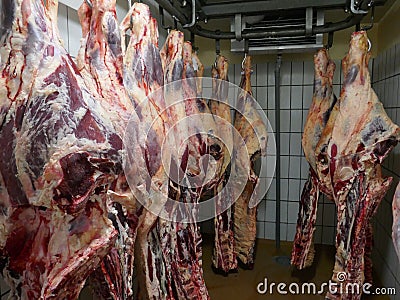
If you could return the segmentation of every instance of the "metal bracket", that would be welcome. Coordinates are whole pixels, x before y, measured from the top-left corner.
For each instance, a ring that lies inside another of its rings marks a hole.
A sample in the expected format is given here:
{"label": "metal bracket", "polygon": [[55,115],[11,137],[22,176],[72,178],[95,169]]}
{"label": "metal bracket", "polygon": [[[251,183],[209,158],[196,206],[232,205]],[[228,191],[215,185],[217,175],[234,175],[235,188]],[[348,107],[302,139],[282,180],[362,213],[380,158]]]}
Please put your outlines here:
{"label": "metal bracket", "polygon": [[328,39],[327,44],[325,48],[328,49],[330,49],[332,47],[333,43],[334,36],[334,32],[332,31],[333,32],[329,32],[328,37]]}
{"label": "metal bracket", "polygon": [[195,44],[195,34],[192,32],[190,32],[190,41],[192,45],[193,48]]}
{"label": "metal bracket", "polygon": [[247,39],[245,39],[244,44],[244,52],[246,56],[249,52],[249,40]]}
{"label": "metal bracket", "polygon": [[[362,0],[351,0],[350,7],[351,12],[354,14],[366,14],[369,12],[361,9],[360,10],[361,4],[364,1]],[[371,0],[370,0],[368,4],[368,7],[371,7],[373,5],[373,1]]]}
{"label": "metal bracket", "polygon": [[236,14],[235,17],[235,37],[237,41],[241,41],[242,39],[242,15],[240,14]]}
{"label": "metal bracket", "polygon": [[306,37],[308,37],[312,36],[313,22],[313,9],[314,8],[310,7],[306,9],[306,25],[305,29]]}
{"label": "metal bracket", "polygon": [[183,25],[184,28],[186,28],[194,26],[196,22],[196,1],[194,0],[192,0],[192,19],[191,23]]}
{"label": "metal bracket", "polygon": [[220,40],[218,39],[216,39],[215,42],[216,51],[216,55],[219,56],[220,54]]}
{"label": "metal bracket", "polygon": [[169,30],[173,28],[170,26],[166,26],[165,23],[164,9],[160,6],[159,7],[159,11],[161,27],[166,30]]}

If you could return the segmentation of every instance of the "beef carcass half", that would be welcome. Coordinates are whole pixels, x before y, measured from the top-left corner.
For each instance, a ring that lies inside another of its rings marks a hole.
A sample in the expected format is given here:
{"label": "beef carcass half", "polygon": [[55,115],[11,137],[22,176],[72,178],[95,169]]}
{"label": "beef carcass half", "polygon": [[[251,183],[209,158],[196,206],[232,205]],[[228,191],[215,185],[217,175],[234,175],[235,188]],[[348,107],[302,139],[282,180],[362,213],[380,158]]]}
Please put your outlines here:
{"label": "beef carcass half", "polygon": [[[136,118],[135,122],[139,127],[139,120],[135,114],[134,107],[130,100],[123,84],[123,68],[121,38],[115,10],[116,4],[114,0],[98,0],[93,2],[91,7],[84,1],[78,12],[82,26],[84,36],[81,42],[82,47],[79,52],[78,59],[78,66],[86,83],[103,106],[114,109],[120,107],[116,114],[109,114],[111,120],[122,137],[130,119]],[[110,218],[119,233],[116,245],[105,258],[99,267],[90,275],[90,283],[98,295],[105,299],[123,299],[132,298],[134,244],[138,225],[138,218],[143,209],[140,205],[129,207],[114,202],[108,209]],[[130,192],[125,176],[119,176],[112,188],[113,192],[121,196],[122,194],[136,203],[134,197]]]}
{"label": "beef carcass half", "polygon": [[[368,39],[365,31],[353,33],[351,39],[349,52],[342,62],[342,67],[344,74],[344,82],[338,103],[333,110],[316,149],[317,165],[318,173],[322,176],[329,176],[331,180],[331,189],[337,208],[337,219],[338,217],[336,244],[337,250],[333,277],[333,281],[346,285],[350,283],[362,285],[364,281],[364,259],[366,243],[366,231],[371,218],[375,213],[380,202],[388,189],[392,179],[382,177],[380,164],[397,143],[400,137],[400,128],[389,119],[371,86],[368,65],[370,55],[368,51]],[[327,293],[327,299],[361,299],[361,293]],[[338,278],[339,272],[344,272],[345,278]]]}
{"label": "beef carcass half", "polygon": [[398,184],[393,199],[392,207],[393,213],[392,237],[394,245],[397,255],[400,261],[400,184]]}
{"label": "beef carcass half", "polygon": [[[169,198],[176,200],[166,207],[166,216],[159,219],[157,230],[159,234],[167,270],[168,299],[209,299],[203,276],[202,265],[201,236],[196,222],[198,211],[197,205],[204,185],[213,182],[217,182],[216,175],[209,178],[201,159],[204,154],[212,154],[211,149],[223,149],[215,139],[210,137],[207,133],[215,130],[211,115],[206,117],[208,110],[207,106],[203,99],[197,97],[197,89],[195,73],[193,68],[192,49],[190,43],[183,43],[183,32],[171,31],[161,52],[164,70],[165,82],[165,100],[168,106],[169,119],[174,142],[176,146],[171,149],[172,157],[170,176]],[[220,150],[215,153],[214,159],[218,162],[222,156]],[[183,121],[183,125],[173,127]]]}
{"label": "beef carcass half", "polygon": [[[1,67],[1,79],[0,96],[2,100],[0,133],[1,157],[0,177],[1,203],[3,210],[1,217],[1,251],[2,273],[11,287],[11,297],[26,299],[76,299],[87,277],[114,245],[117,232],[108,217],[108,202],[112,202],[108,196],[109,187],[122,172],[121,152],[122,148],[122,139],[116,127],[107,117],[115,111],[124,110],[115,104],[112,110],[101,105],[88,91],[74,63],[60,43],[57,25],[57,1],[46,1],[46,8],[41,1],[25,0],[18,1],[4,0],[2,4]],[[143,162],[137,169],[145,167]]]}
{"label": "beef carcass half", "polygon": [[[244,157],[237,155],[234,159],[233,168],[241,174],[247,172],[248,179],[243,191],[234,204],[234,226],[235,250],[237,257],[243,264],[247,268],[252,269],[254,265],[254,250],[256,235],[256,225],[257,203],[253,203],[256,196],[256,186],[258,183],[258,176],[254,173],[253,166],[254,162],[261,156],[266,156],[267,138],[267,128],[255,106],[255,102],[252,98],[251,81],[252,66],[251,65],[251,57],[247,55],[244,60],[240,87],[241,89],[238,96],[234,122],[234,126],[240,134],[240,137],[244,142],[249,157]],[[242,143],[234,137],[234,143],[236,148],[241,147]],[[239,149],[235,149],[235,153],[240,153]],[[251,166],[248,171],[246,166]]]}
{"label": "beef carcass half", "polygon": [[[320,187],[324,183],[319,181],[317,174],[315,154],[315,149],[332,110],[337,101],[332,89],[335,64],[329,57],[326,49],[320,49],[314,56],[314,90],[312,103],[306,121],[302,138],[302,144],[306,159],[309,163],[310,167],[308,179],[303,188],[299,208],[299,212],[291,259],[291,264],[300,269],[310,266],[314,258],[313,237],[317,213],[317,209]],[[329,190],[330,184],[327,189],[321,188],[326,193],[332,194]]]}
{"label": "beef carcass half", "polygon": [[234,245],[233,220],[232,209],[233,196],[230,192],[230,190],[226,183],[229,179],[229,173],[227,169],[231,161],[231,156],[233,145],[233,135],[231,126],[227,126],[232,123],[230,106],[228,104],[229,87],[228,82],[228,64],[227,59],[223,56],[218,56],[215,63],[212,68],[212,98],[209,103],[211,111],[216,117],[215,119],[217,124],[218,135],[224,142],[225,146],[223,150],[223,164],[221,170],[221,178],[219,183],[214,187],[215,207],[216,216],[214,220],[214,224],[215,234],[212,261],[213,267],[216,272],[226,274],[237,270],[237,260]]}
{"label": "beef carcass half", "polygon": [[135,247],[137,273],[136,298],[152,298],[161,299],[166,295],[165,278],[165,263],[162,259],[162,253],[158,236],[151,232],[155,227],[158,218],[158,214],[165,204],[168,194],[168,185],[169,181],[168,174],[161,161],[162,145],[168,125],[168,117],[162,89],[164,81],[160,54],[158,48],[158,38],[157,21],[151,17],[149,6],[135,2],[121,24],[122,41],[125,41],[126,32],[130,30],[131,34],[124,57],[124,84],[139,116],[142,131],[145,135],[142,146],[152,184],[152,189],[147,199],[139,199],[145,208],[139,219],[139,223]]}

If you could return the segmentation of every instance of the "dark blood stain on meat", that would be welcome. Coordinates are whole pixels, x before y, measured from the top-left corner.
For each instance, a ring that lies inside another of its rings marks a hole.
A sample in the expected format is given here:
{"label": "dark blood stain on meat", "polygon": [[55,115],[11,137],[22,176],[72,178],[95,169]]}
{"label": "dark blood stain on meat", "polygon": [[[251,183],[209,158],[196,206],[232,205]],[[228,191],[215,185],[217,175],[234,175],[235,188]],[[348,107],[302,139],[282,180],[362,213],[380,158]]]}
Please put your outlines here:
{"label": "dark blood stain on meat", "polygon": [[90,221],[86,215],[84,214],[86,213],[82,213],[69,223],[70,225],[69,232],[71,235],[80,234],[81,234],[89,230],[90,228]]}
{"label": "dark blood stain on meat", "polygon": [[135,77],[135,78],[138,83],[142,83],[143,81],[143,75],[145,67],[143,61],[142,57],[141,59],[140,53],[136,52],[134,56],[133,63],[134,64],[132,64]]}
{"label": "dark blood stain on meat", "polygon": [[313,92],[314,94],[317,89],[318,91],[321,90],[321,86],[322,84],[321,79],[315,79],[314,81]]}
{"label": "dark blood stain on meat", "polygon": [[64,157],[60,160],[60,164],[63,171],[63,179],[56,189],[57,193],[52,198],[57,202],[61,201],[64,199],[73,204],[73,198],[83,196],[91,189],[94,184],[94,180],[92,177],[94,173],[94,169],[92,165],[88,160],[88,153],[74,153]]}
{"label": "dark blood stain on meat", "polygon": [[116,21],[114,17],[110,17],[107,21],[108,30],[108,34],[106,34],[108,44],[114,57],[118,57],[122,52],[121,44],[118,26],[117,27]]}
{"label": "dark blood stain on meat", "polygon": [[353,65],[348,72],[346,76],[344,84],[346,85],[350,84],[354,82],[359,72],[359,67],[357,65]]}
{"label": "dark blood stain on meat", "polygon": [[157,80],[160,76],[160,74],[158,74],[157,75],[155,65],[156,67],[156,63],[153,63],[156,61],[157,57],[155,57],[156,54],[154,53],[153,46],[154,45],[150,44],[144,53],[145,57],[143,58],[146,63],[147,61],[146,68],[146,72],[145,72],[147,84],[151,85],[155,82],[157,82]]}
{"label": "dark blood stain on meat", "polygon": [[[172,71],[172,81],[178,81],[182,79],[183,66],[183,62],[180,58],[180,60],[176,60]],[[175,84],[177,84],[176,82]]]}
{"label": "dark blood stain on meat", "polygon": [[[185,67],[186,75],[186,79],[190,79],[190,84],[191,86],[195,86],[196,84],[195,79],[196,75],[194,70],[192,66],[188,64],[186,64],[186,69]],[[195,89],[196,88],[192,89],[195,90]]]}
{"label": "dark blood stain on meat", "polygon": [[[386,128],[385,127],[385,122],[379,115],[378,117],[374,118],[372,122],[369,124],[368,128],[364,129],[362,133],[362,138],[365,144],[367,144],[372,137],[375,137],[382,134],[383,133],[388,129]],[[373,143],[373,141],[370,141],[371,142]]]}
{"label": "dark blood stain on meat", "polygon": [[357,148],[356,152],[361,152],[365,149],[365,145],[361,142],[357,147]]}
{"label": "dark blood stain on meat", "polygon": [[24,115],[26,107],[25,105],[21,105],[17,108],[15,118],[15,126],[17,131],[20,131],[24,117]]}
{"label": "dark blood stain on meat", "polygon": [[373,153],[381,161],[382,158],[386,157],[386,154],[387,152],[398,144],[398,140],[394,137],[392,136],[387,139],[387,140],[380,143],[378,143],[375,145]]}
{"label": "dark blood stain on meat", "polygon": [[207,106],[206,106],[205,102],[200,99],[199,99],[196,101],[197,107],[198,108],[200,112],[204,112]]}
{"label": "dark blood stain on meat", "polygon": [[147,138],[146,143],[147,149],[145,157],[148,170],[149,170],[151,177],[156,173],[160,166],[161,161],[160,156],[161,151],[160,146],[160,142],[158,141],[159,137],[157,132],[151,128],[150,128],[147,134]]}
{"label": "dark blood stain on meat", "polygon": [[14,175],[18,173],[17,171],[14,153],[14,146],[15,138],[13,132],[14,127],[13,124],[15,123],[11,119],[7,124],[3,126],[2,130],[2,134],[0,136],[0,144],[4,150],[0,152],[0,170],[12,204],[14,206],[24,204],[28,204],[28,200],[25,193],[23,192],[23,188],[21,183],[17,176]]}
{"label": "dark blood stain on meat", "polygon": [[152,44],[151,43],[148,53],[148,55],[152,57],[152,60],[148,60],[153,63],[151,64],[151,68],[149,68],[151,79],[150,83],[155,82],[160,86],[162,86],[164,81],[163,74],[162,66],[161,62],[160,53],[156,46]]}
{"label": "dark blood stain on meat", "polygon": [[333,95],[334,99],[331,105],[327,111],[323,113],[323,125],[325,126],[327,123],[329,119],[331,113],[337,101],[337,99],[336,95]]}

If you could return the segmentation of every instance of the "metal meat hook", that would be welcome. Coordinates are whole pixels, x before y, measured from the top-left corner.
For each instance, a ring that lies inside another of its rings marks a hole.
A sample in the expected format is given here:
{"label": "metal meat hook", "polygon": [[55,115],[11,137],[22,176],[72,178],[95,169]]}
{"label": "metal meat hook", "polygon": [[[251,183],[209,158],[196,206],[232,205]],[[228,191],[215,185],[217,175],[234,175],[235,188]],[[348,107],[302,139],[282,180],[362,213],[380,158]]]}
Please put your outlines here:
{"label": "metal meat hook", "polygon": [[93,10],[93,5],[90,0],[85,0],[85,1],[91,10],[92,8]]}
{"label": "metal meat hook", "polygon": [[243,58],[242,63],[241,65],[243,71],[244,69],[244,64],[248,54],[249,50],[249,46],[248,39],[245,39],[244,48],[244,60]]}
{"label": "metal meat hook", "polygon": [[375,10],[375,6],[373,6],[371,12],[371,20],[370,25],[363,26],[362,29],[362,30],[367,31],[373,28],[374,22],[374,16]]}
{"label": "metal meat hook", "polygon": [[327,45],[325,45],[325,47],[328,51],[331,47],[332,49],[334,34],[333,30],[332,32],[329,32],[328,37]]}
{"label": "metal meat hook", "polygon": [[215,42],[216,56],[214,64],[215,69],[217,69],[217,66],[218,58],[220,55],[220,40],[218,39],[216,39]]}
{"label": "metal meat hook", "polygon": [[247,53],[245,51],[244,57],[241,64],[242,70],[244,70],[244,64],[247,57]]}
{"label": "metal meat hook", "polygon": [[194,0],[192,0],[192,19],[191,23],[190,23],[183,25],[183,28],[187,28],[192,27],[195,25],[196,21],[196,1]]}

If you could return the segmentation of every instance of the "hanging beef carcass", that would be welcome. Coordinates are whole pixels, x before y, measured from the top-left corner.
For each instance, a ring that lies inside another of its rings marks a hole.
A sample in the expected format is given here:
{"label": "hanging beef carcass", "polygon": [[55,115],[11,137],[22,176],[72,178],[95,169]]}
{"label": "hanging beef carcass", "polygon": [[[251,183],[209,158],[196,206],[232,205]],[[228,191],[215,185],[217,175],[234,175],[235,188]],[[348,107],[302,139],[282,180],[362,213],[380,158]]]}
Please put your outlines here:
{"label": "hanging beef carcass", "polygon": [[[91,7],[84,1],[78,12],[80,19],[84,36],[81,42],[81,47],[78,57],[78,66],[87,85],[103,105],[114,110],[117,105],[123,109],[118,114],[109,114],[110,119],[122,137],[125,132],[129,119],[135,117],[134,107],[130,100],[123,84],[123,67],[121,38],[115,10],[116,2],[111,0],[92,1]],[[137,227],[138,227],[138,218],[144,209],[139,205],[133,209],[115,202],[109,208],[109,216],[119,233],[116,246],[110,252],[90,277],[90,283],[98,295],[105,299],[127,299],[133,296],[132,288],[134,247]],[[134,196],[130,192],[125,176],[120,176],[111,189],[118,194],[127,193],[133,200]],[[139,126],[139,118],[135,121]]]}
{"label": "hanging beef carcass", "polygon": [[[253,166],[254,162],[261,156],[266,156],[267,138],[267,128],[255,106],[255,101],[252,100],[251,79],[252,68],[251,63],[251,57],[247,55],[244,60],[242,68],[242,76],[240,86],[240,90],[237,102],[237,110],[235,113],[234,126],[240,134],[240,138],[244,140],[248,155],[248,157],[239,156],[234,158],[233,168],[237,169],[244,169],[238,173],[241,174],[246,170],[245,166],[251,165],[247,173],[248,179],[243,191],[234,204],[234,224],[235,250],[237,257],[243,264],[247,268],[252,269],[254,265],[254,250],[256,235],[256,225],[257,203],[253,203],[257,197],[256,192],[256,186],[258,183],[258,176],[254,173]],[[234,140],[235,147],[241,147],[242,141]],[[234,152],[239,153],[238,148]]]}
{"label": "hanging beef carcass", "polygon": [[[186,114],[189,118],[190,122],[186,124],[193,128],[189,130],[189,159],[193,159],[192,163],[188,162],[189,165],[196,166],[195,171],[188,169],[194,185],[199,187],[200,192],[205,188],[211,188],[216,185],[221,176],[221,168],[223,167],[222,150],[223,142],[220,137],[216,135],[218,125],[212,115],[209,107],[206,101],[201,97],[202,85],[202,79],[195,68],[194,62],[201,67],[202,65],[197,56],[192,50],[192,46],[190,42],[185,42],[183,46],[183,58],[184,66],[182,88],[184,90]],[[208,157],[209,154],[212,158]],[[197,178],[197,180],[192,179]]]}
{"label": "hanging beef carcass", "polygon": [[140,199],[145,209],[140,217],[135,248],[137,272],[137,283],[136,298],[152,298],[163,299],[166,294],[165,263],[162,258],[160,243],[158,236],[153,232],[158,218],[158,213],[164,206],[167,198],[169,177],[161,162],[162,145],[168,126],[168,117],[162,89],[164,81],[160,55],[158,48],[158,33],[156,20],[151,17],[149,6],[135,2],[121,24],[123,46],[127,31],[132,31],[124,56],[124,84],[139,116],[142,131],[145,135],[142,146],[148,169],[149,174],[156,189],[150,192],[149,199]]}
{"label": "hanging beef carcass", "polygon": [[[364,259],[367,234],[365,230],[370,229],[369,223],[377,208],[382,198],[388,189],[392,179],[382,177],[380,164],[397,143],[400,137],[400,129],[389,119],[371,86],[368,64],[370,55],[368,51],[368,39],[366,33],[362,31],[353,33],[351,40],[349,52],[342,62],[342,67],[344,74],[344,83],[339,101],[333,110],[316,149],[317,169],[321,177],[330,176],[332,193],[337,207],[337,219],[338,217],[336,244],[337,249],[333,281],[346,285],[350,283],[362,285],[364,281]],[[327,293],[327,299],[361,299],[361,293],[339,293]]]}
{"label": "hanging beef carcass", "polygon": [[[193,134],[189,127],[204,131],[204,125],[198,115],[203,109],[204,101],[197,99],[197,87],[191,54],[192,50],[190,44],[183,41],[183,32],[171,31],[161,52],[166,86],[164,92],[168,110],[172,138],[176,146],[172,150],[170,172],[169,198],[176,201],[166,207],[167,220],[160,217],[157,228],[166,265],[168,299],[209,299],[208,292],[203,277],[202,263],[201,236],[196,221],[198,212],[196,206],[201,195],[202,185],[194,185],[189,176],[195,177],[202,174],[202,169],[200,163],[201,156],[207,153],[208,145],[207,146],[208,137],[201,134]],[[190,127],[187,122],[180,126],[175,126],[187,116],[190,118]]]}
{"label": "hanging beef carcass", "polygon": [[400,185],[399,183],[394,194],[393,199],[392,207],[393,213],[393,217],[392,236],[393,242],[397,255],[400,261],[400,208]]}
{"label": "hanging beef carcass", "polygon": [[226,58],[222,56],[217,56],[215,65],[212,68],[212,99],[209,104],[211,111],[216,117],[215,119],[217,124],[218,135],[223,139],[225,146],[223,150],[224,154],[223,159],[223,164],[221,170],[221,178],[219,183],[214,188],[214,195],[216,203],[214,225],[215,232],[214,245],[212,259],[213,268],[218,272],[226,274],[237,269],[237,260],[234,245],[234,241],[232,211],[231,207],[233,199],[233,195],[226,184],[229,179],[229,173],[227,169],[231,161],[231,154],[233,147],[233,138],[232,127],[227,125],[232,123],[230,106],[228,104],[229,87],[228,80],[228,63]]}
{"label": "hanging beef carcass", "polygon": [[[57,1],[46,1],[46,9],[41,1],[23,0],[3,0],[1,45],[2,65],[0,95],[2,100],[0,138],[1,151],[0,186],[3,211],[1,218],[1,239],[2,273],[11,287],[11,297],[26,299],[73,299],[77,297],[87,277],[114,245],[117,232],[108,217],[109,202],[115,201],[112,195],[124,198],[124,204],[135,206],[134,201],[125,201],[125,195],[108,194],[109,187],[122,172],[121,156],[122,139],[116,125],[110,119],[127,113],[126,108],[115,102],[112,107],[102,104],[88,92],[75,64],[61,45],[57,27]],[[136,168],[143,172],[146,163],[138,157]],[[146,183],[138,175],[137,180],[138,187]]]}
{"label": "hanging beef carcass", "polygon": [[304,128],[302,140],[302,144],[305,156],[310,165],[310,167],[308,179],[304,186],[301,196],[296,232],[292,253],[291,263],[298,268],[302,269],[311,265],[314,257],[314,250],[312,240],[315,227],[320,186],[324,192],[330,195],[329,187],[324,189],[323,182],[320,182],[317,174],[315,154],[315,149],[320,139],[323,130],[329,118],[331,112],[337,100],[332,90],[333,81],[333,77],[335,69],[335,64],[329,57],[326,49],[320,49],[314,56],[314,88],[313,99]]}
{"label": "hanging beef carcass", "polygon": [[[203,299],[209,298],[203,277],[201,252],[201,236],[196,222],[198,215],[198,204],[199,198],[205,185],[212,187],[218,180],[217,176],[221,163],[221,148],[220,143],[213,135],[215,124],[206,104],[202,98],[196,98],[199,91],[196,84],[201,80],[196,79],[193,64],[191,43],[183,43],[183,33],[175,30],[170,32],[165,44],[161,51],[165,80],[164,92],[168,110],[171,138],[174,142],[170,150],[171,154],[169,197],[172,201],[167,205],[164,216],[160,218],[157,228],[167,269],[168,298]],[[209,159],[206,154],[213,155],[213,160]]]}

